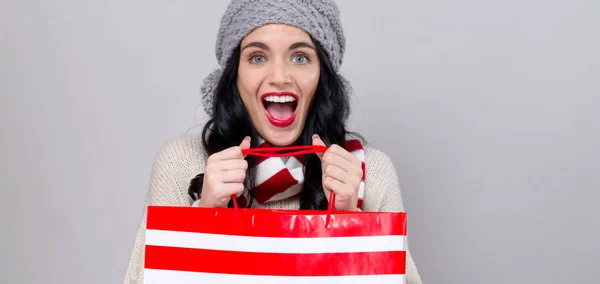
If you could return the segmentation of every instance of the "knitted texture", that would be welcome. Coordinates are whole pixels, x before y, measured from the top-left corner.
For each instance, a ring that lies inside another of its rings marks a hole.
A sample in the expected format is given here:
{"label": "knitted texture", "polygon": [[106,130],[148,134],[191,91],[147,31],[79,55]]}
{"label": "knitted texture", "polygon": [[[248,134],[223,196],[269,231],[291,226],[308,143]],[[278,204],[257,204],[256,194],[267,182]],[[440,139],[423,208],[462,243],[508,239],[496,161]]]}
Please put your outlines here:
{"label": "knitted texture", "polygon": [[[287,24],[300,28],[308,33],[322,45],[334,70],[338,71],[342,63],[346,43],[340,19],[339,7],[332,0],[303,0],[299,1],[279,0],[232,0],[222,16],[215,46],[215,54],[220,66],[205,78],[200,88],[204,109],[211,117],[215,90],[223,71],[234,50],[245,36],[253,30],[266,24]],[[349,88],[348,81],[342,78],[343,83]]]}
{"label": "knitted texture", "polygon": [[[142,217],[135,240],[123,284],[144,284],[144,246],[145,241],[147,205],[190,206],[193,201],[187,192],[191,180],[199,173],[204,172],[207,155],[203,149],[199,136],[176,138],[165,144],[156,157],[152,172],[147,198]],[[395,168],[387,155],[380,151],[369,147],[365,147],[365,153],[366,173],[363,211],[380,212],[399,212],[404,211],[403,201]],[[281,209],[298,209],[300,204],[297,196],[286,199],[262,204],[253,203],[255,208]],[[406,284],[422,284],[421,279],[415,263],[408,248],[407,250],[406,273]]]}

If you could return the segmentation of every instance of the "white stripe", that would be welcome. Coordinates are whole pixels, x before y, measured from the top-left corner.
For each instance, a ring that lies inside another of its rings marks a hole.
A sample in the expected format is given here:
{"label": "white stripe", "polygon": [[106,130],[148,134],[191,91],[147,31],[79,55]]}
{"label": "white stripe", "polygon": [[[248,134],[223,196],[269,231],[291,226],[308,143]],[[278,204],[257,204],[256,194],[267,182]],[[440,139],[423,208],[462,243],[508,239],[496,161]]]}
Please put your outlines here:
{"label": "white stripe", "polygon": [[245,252],[280,253],[334,253],[359,252],[406,251],[405,241],[406,236],[395,235],[387,236],[345,237],[301,238],[250,237],[246,236],[224,235],[174,231],[152,230],[147,230],[146,235],[146,245],[218,250]]}
{"label": "white stripe", "polygon": [[285,169],[284,164],[282,160],[278,158],[268,158],[257,165],[256,185],[259,185],[265,181],[270,178],[283,169]]}
{"label": "white stripe", "polygon": [[300,167],[290,167],[289,169],[290,173],[294,179],[296,179],[299,183],[303,183],[304,181],[304,169],[301,165]]}
{"label": "white stripe", "polygon": [[351,152],[352,154],[360,159],[360,161],[364,162],[365,161],[365,157],[364,150],[362,149],[358,149],[360,150],[356,150]]}
{"label": "white stripe", "polygon": [[303,166],[298,159],[293,156],[290,156],[285,164],[285,165],[288,169],[303,168]]}
{"label": "white stripe", "polygon": [[303,185],[301,184],[297,184],[290,187],[283,192],[276,194],[269,199],[268,198],[267,202],[285,199],[293,196],[301,192]]}
{"label": "white stripe", "polygon": [[364,189],[365,187],[364,182],[361,182],[359,188],[358,197],[359,199],[363,199],[364,197]]}
{"label": "white stripe", "polygon": [[163,283],[175,284],[219,283],[252,284],[304,284],[308,283],[313,284],[337,284],[341,283],[348,284],[363,284],[367,283],[388,284],[400,284],[405,283],[405,278],[403,274],[381,275],[338,276],[305,276],[301,277],[285,276],[236,275],[237,274],[224,274],[176,271],[149,269],[144,269],[144,284],[165,284]]}

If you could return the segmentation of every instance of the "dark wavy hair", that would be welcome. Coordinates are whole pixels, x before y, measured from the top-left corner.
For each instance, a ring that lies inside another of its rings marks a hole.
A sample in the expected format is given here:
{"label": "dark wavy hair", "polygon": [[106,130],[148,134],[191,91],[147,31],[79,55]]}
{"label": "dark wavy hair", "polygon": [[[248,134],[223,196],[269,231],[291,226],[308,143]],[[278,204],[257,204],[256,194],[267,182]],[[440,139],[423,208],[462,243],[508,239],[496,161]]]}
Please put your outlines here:
{"label": "dark wavy hair", "polygon": [[[236,84],[240,55],[240,46],[238,46],[227,63],[216,89],[212,108],[213,116],[205,125],[202,132],[202,143],[206,152],[210,155],[239,144],[245,136],[251,136],[251,147],[258,147],[258,134],[242,101]],[[313,40],[320,63],[320,76],[313,102],[308,112],[305,125],[296,144],[305,145],[312,145],[312,134],[318,134],[327,146],[334,144],[344,146],[347,134],[351,133],[346,129],[346,123],[350,110],[349,95],[341,79],[333,69],[323,48],[319,42]],[[309,210],[322,210],[327,209],[327,200],[322,188],[322,173],[320,160],[315,154],[309,154],[305,157],[305,180],[300,195],[300,209]],[[248,170],[245,182],[245,188],[251,197],[247,206],[251,207],[254,195],[256,158],[249,155],[245,158],[248,162]],[[200,195],[202,188],[202,173],[192,179],[188,192],[193,199]],[[233,203],[229,201],[229,208]]]}

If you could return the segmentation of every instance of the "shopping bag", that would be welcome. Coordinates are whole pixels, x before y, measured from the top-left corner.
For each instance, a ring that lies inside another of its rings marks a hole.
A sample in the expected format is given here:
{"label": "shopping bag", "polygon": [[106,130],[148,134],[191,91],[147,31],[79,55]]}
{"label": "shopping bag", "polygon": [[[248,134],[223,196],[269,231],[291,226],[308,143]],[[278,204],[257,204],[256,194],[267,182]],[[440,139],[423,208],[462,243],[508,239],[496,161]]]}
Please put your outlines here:
{"label": "shopping bag", "polygon": [[[382,284],[405,283],[406,259],[406,212],[355,212],[333,211],[335,197],[332,193],[328,210],[276,210],[240,208],[235,203],[234,208],[208,208],[165,206],[148,206],[145,245],[144,284],[234,283],[239,284],[293,284],[300,283],[319,284],[342,283],[356,284],[373,283]],[[302,151],[324,151],[323,147],[303,150],[293,147],[296,154]],[[261,151],[247,151],[252,154],[261,155]]]}

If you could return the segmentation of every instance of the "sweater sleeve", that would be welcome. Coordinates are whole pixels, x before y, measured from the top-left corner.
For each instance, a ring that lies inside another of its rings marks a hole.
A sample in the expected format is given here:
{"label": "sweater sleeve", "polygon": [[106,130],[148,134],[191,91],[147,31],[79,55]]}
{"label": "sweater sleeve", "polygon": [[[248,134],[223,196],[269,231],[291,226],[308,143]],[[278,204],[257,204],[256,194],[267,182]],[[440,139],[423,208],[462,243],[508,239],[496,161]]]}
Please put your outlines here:
{"label": "sweater sleeve", "polygon": [[[372,172],[375,176],[370,177],[378,181],[377,186],[381,188],[381,193],[378,205],[376,211],[381,212],[405,212],[402,195],[396,170],[391,160],[387,155],[380,151],[372,148],[367,148],[366,159],[368,159],[367,163],[374,166],[375,168]],[[410,249],[407,248],[406,269],[406,284],[423,284],[415,263],[410,252]],[[368,168],[366,172],[370,172]]]}
{"label": "sweater sleeve", "polygon": [[151,205],[180,206],[184,206],[189,205],[183,197],[184,190],[177,181],[177,172],[175,171],[174,162],[178,156],[177,145],[174,140],[164,145],[155,158],[151,174],[151,178],[141,219],[133,246],[123,284],[143,284],[144,268],[144,249],[146,226],[147,207]]}

